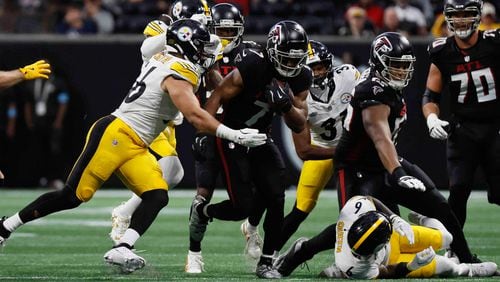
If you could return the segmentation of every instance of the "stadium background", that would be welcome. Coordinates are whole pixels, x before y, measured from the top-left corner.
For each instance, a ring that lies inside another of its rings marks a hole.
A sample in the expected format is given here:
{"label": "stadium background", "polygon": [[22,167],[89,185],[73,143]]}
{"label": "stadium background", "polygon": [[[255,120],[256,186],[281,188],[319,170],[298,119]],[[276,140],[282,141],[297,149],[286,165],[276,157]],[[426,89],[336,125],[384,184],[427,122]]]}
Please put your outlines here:
{"label": "stadium background", "polygon": [[[56,36],[34,36],[9,35],[0,37],[1,69],[11,69],[37,58],[45,58],[52,62],[56,74],[66,78],[70,87],[71,96],[69,114],[66,120],[63,147],[67,169],[69,169],[81,150],[87,129],[96,119],[113,111],[120,103],[139,72],[141,61],[139,49],[141,40],[140,36],[115,35],[105,38],[88,38],[72,39]],[[447,180],[445,169],[445,150],[444,143],[429,138],[420,107],[421,95],[424,89],[426,76],[429,63],[426,50],[429,39],[423,38],[412,38],[417,60],[416,71],[412,81],[406,90],[406,98],[408,105],[408,123],[399,135],[398,148],[401,155],[418,164],[432,177],[439,187],[446,187]],[[3,169],[8,176],[8,186],[17,187],[38,186],[38,180],[30,176],[32,166],[29,161],[34,157],[25,153],[26,140],[29,136],[21,120],[18,124],[18,134],[13,142],[7,142],[3,135],[0,155]],[[341,37],[317,36],[312,35],[311,38],[325,42],[335,55],[349,52],[354,55],[361,68],[367,63],[370,44],[370,40],[357,40]],[[193,159],[190,148],[193,135],[193,127],[185,121],[178,129],[178,151],[185,169],[185,176],[179,187],[194,187]],[[292,186],[296,183],[299,171],[293,163],[294,151],[282,145],[289,143],[288,130],[281,130],[282,123],[276,118],[273,138],[282,148],[288,163],[287,183]],[[263,42],[266,37],[258,36],[247,36],[247,39]],[[121,185],[113,178],[107,185],[114,187]],[[18,102],[18,112],[23,112],[22,103]],[[6,109],[0,109],[4,123]],[[23,114],[17,114],[21,119]],[[6,107],[3,102],[0,106]]]}

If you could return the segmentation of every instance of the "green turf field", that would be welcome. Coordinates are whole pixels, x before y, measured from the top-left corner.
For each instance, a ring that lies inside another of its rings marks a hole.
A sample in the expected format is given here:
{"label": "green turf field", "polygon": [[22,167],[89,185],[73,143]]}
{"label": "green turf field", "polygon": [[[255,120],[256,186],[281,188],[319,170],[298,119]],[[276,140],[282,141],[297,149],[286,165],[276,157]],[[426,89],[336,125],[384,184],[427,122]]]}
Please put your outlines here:
{"label": "green turf field", "polygon": [[[0,253],[0,281],[25,280],[65,281],[70,280],[159,280],[163,281],[182,280],[244,281],[256,279],[251,270],[252,266],[243,256],[244,240],[239,230],[240,222],[223,222],[215,221],[210,224],[202,247],[206,272],[200,275],[189,275],[184,273],[183,269],[188,246],[188,213],[193,191],[174,191],[170,193],[170,203],[162,212],[148,232],[138,242],[136,246],[147,261],[147,267],[129,275],[120,274],[114,267],[105,265],[102,256],[112,245],[108,235],[110,227],[110,213],[113,206],[128,198],[129,194],[120,190],[104,191],[98,192],[92,201],[73,210],[51,215],[22,227],[8,239],[7,245]],[[465,232],[472,250],[480,255],[481,259],[500,263],[500,208],[487,203],[485,193],[474,193],[469,203],[469,217],[465,228]],[[300,236],[312,236],[334,221],[338,217],[336,194],[326,191],[315,210],[292,239],[294,240]],[[10,215],[45,191],[43,190],[1,190],[0,195],[0,215]],[[296,270],[288,280],[310,281],[318,280],[317,275],[322,269],[330,264],[332,257],[330,253],[326,252],[317,256],[308,263],[309,270],[305,268]],[[286,213],[290,210],[294,198],[292,193],[287,194]],[[225,193],[216,193],[215,201],[225,198]],[[500,278],[495,277],[487,280],[492,281]]]}

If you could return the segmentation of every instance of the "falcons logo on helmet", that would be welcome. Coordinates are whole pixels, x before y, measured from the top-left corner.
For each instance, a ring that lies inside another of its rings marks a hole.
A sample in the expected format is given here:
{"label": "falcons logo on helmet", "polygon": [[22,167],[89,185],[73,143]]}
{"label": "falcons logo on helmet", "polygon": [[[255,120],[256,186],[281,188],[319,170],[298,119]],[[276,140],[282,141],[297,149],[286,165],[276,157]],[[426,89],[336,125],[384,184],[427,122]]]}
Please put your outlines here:
{"label": "falcons logo on helmet", "polygon": [[275,25],[273,29],[270,32],[268,37],[271,38],[272,42],[275,44],[280,44],[281,40],[281,26],[279,25]]}
{"label": "falcons logo on helmet", "polygon": [[374,51],[378,53],[380,51],[382,51],[384,53],[391,51],[393,49],[392,45],[389,40],[386,36],[381,36],[383,37],[378,38],[376,42],[375,43]]}

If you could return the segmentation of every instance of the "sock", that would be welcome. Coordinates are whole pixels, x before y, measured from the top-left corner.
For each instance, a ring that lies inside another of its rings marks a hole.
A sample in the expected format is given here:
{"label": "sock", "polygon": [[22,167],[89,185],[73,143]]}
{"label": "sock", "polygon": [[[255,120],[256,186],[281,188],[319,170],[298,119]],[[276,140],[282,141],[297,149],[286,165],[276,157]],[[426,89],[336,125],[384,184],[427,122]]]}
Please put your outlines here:
{"label": "sock", "polygon": [[250,223],[247,219],[246,222],[246,228],[249,234],[250,233],[256,233],[257,231],[257,226],[255,226],[251,224]]}
{"label": "sock", "polygon": [[8,218],[3,222],[4,228],[10,232],[12,232],[14,231],[23,224],[19,216],[19,213],[16,213],[16,214]]}
{"label": "sock", "polygon": [[277,247],[278,250],[281,250],[286,243],[290,238],[298,229],[301,223],[306,219],[309,214],[300,210],[295,206],[294,207],[290,213],[284,218],[280,241],[279,245]]}
{"label": "sock", "polygon": [[272,261],[273,257],[272,255],[261,255],[260,259],[258,264],[261,264],[272,265]]}
{"label": "sock", "polygon": [[197,251],[197,252],[189,250],[188,253],[188,255],[201,255],[201,251]]}
{"label": "sock", "polygon": [[142,199],[134,193],[133,193],[132,197],[126,202],[116,208],[116,211],[120,216],[125,217],[131,217],[134,212],[140,204],[142,201]]}
{"label": "sock", "polygon": [[136,241],[140,238],[140,237],[139,233],[134,230],[130,228],[128,228],[125,232],[122,238],[120,239],[119,244],[123,244],[122,243],[126,244],[130,246],[134,246]]}
{"label": "sock", "polygon": [[201,242],[199,241],[194,240],[191,238],[190,239],[189,251],[192,252],[201,252]]}

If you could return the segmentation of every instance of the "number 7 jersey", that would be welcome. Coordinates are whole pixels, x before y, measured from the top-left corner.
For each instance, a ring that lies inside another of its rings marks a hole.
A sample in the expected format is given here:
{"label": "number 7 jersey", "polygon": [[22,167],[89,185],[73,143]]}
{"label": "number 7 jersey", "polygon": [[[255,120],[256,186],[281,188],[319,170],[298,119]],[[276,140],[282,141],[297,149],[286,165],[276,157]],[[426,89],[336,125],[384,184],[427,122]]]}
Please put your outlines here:
{"label": "number 7 jersey", "polygon": [[453,37],[443,38],[439,38],[430,44],[429,49],[430,59],[433,64],[437,66],[442,75],[443,85],[447,85],[450,95],[451,112],[461,118],[475,120],[500,119],[500,103],[498,96],[500,93],[499,83],[500,73],[500,29],[498,30],[480,31],[478,41],[473,47],[466,49],[461,49],[457,46]]}
{"label": "number 7 jersey", "polygon": [[121,119],[134,130],[145,143],[149,145],[166,127],[168,122],[175,119],[179,111],[173,103],[169,95],[161,87],[162,82],[169,76],[184,80],[190,83],[193,87],[193,94],[199,86],[200,78],[200,74],[198,68],[190,62],[173,56],[168,54],[164,51],[153,56],[148,63],[143,65],[141,72],[118,109],[111,114]]}

